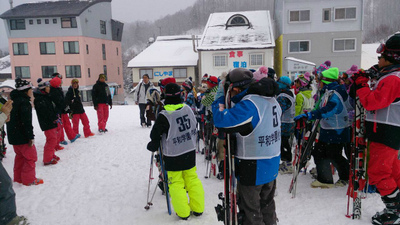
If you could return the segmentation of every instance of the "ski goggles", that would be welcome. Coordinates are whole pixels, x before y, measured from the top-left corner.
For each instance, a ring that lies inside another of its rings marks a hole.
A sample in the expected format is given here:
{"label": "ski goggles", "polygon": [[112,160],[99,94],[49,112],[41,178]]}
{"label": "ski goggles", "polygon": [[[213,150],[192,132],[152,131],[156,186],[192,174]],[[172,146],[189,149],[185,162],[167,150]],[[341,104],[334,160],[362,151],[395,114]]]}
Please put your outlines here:
{"label": "ski goggles", "polygon": [[386,51],[397,51],[399,50],[393,49],[391,49],[387,48],[385,44],[383,43],[381,43],[378,47],[376,51],[376,53],[381,54]]}

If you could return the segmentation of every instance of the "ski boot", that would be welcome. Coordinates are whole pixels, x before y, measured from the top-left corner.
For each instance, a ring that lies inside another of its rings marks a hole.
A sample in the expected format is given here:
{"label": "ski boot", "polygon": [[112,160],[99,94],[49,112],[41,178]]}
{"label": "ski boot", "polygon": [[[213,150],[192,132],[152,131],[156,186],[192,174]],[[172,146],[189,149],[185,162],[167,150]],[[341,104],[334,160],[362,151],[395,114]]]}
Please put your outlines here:
{"label": "ski boot", "polygon": [[400,193],[399,189],[396,189],[392,194],[381,197],[382,200],[386,207],[383,211],[379,212],[376,213],[372,218],[372,224],[377,225],[381,225],[386,224],[384,225],[393,224],[400,224]]}

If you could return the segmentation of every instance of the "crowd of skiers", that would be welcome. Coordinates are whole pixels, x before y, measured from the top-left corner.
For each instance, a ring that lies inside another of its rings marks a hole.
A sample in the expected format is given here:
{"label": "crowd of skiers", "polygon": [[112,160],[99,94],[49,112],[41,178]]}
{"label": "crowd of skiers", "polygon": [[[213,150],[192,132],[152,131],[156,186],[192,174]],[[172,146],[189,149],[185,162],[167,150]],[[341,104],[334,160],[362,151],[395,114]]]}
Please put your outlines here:
{"label": "crowd of skiers", "polygon": [[[82,136],[79,133],[79,120],[83,125],[83,136],[87,138],[95,135],[91,130],[88,119],[83,106],[79,89],[79,79],[72,79],[71,84],[65,96],[62,87],[62,75],[58,73],[54,73],[51,79],[47,81],[40,78],[37,81],[38,84],[36,88],[29,81],[18,78],[15,81],[15,88],[10,94],[10,99],[1,107],[0,120],[1,128],[6,122],[8,143],[13,146],[15,153],[13,181],[27,186],[44,184],[43,179],[37,178],[35,170],[38,157],[35,145],[35,137],[32,122],[32,97],[34,97],[33,103],[41,130],[43,131],[46,137],[43,153],[43,164],[46,166],[57,164],[61,158],[54,153],[65,148],[63,146],[68,144],[64,136],[64,130],[67,135],[68,140],[72,143]],[[0,162],[0,224],[28,224],[25,217],[16,215],[15,194],[12,188],[12,181],[7,173]],[[108,107],[112,107],[111,95],[108,86],[105,82],[105,74],[100,74],[98,80],[94,86],[92,91],[93,105],[97,111],[98,119],[98,129],[100,133],[107,132],[106,125],[108,117]]]}
{"label": "crowd of skiers", "polygon": [[[366,111],[366,138],[369,142],[368,183],[375,186],[387,208],[373,216],[372,224],[400,224],[400,166],[397,153],[400,148],[400,93],[397,88],[400,81],[400,34],[395,34],[377,49],[379,63],[367,70],[360,69],[355,64],[345,72],[341,72],[328,60],[313,70],[298,75],[293,82],[288,76],[275,78],[273,68],[261,67],[257,71],[238,68],[225,73],[218,77],[205,74],[202,79],[202,85],[196,89],[190,79],[186,79],[179,88],[173,78],[160,79],[161,99],[165,99],[159,116],[154,124],[148,149],[156,152],[162,143],[166,161],[166,169],[171,176],[168,180],[171,190],[172,204],[179,217],[186,219],[192,211],[196,216],[204,210],[204,192],[195,172],[195,152],[199,145],[195,143],[193,132],[189,131],[185,137],[186,128],[195,129],[194,123],[198,124],[198,139],[204,139],[206,155],[214,148],[214,156],[205,156],[207,160],[216,159],[218,166],[217,178],[223,178],[224,160],[227,144],[225,138],[227,134],[234,134],[236,142],[234,151],[236,167],[238,206],[243,217],[242,224],[277,224],[275,209],[274,195],[278,173],[285,174],[293,173],[293,148],[306,138],[313,121],[319,120],[318,134],[311,152],[316,168],[310,171],[315,179],[311,184],[311,188],[324,188],[343,187],[349,184],[350,159],[354,146],[355,99],[357,95]],[[137,94],[138,103],[146,105],[141,106],[141,125],[145,126],[152,123],[142,119],[145,109],[150,116],[155,101],[150,93],[156,90],[146,76],[145,90],[139,97],[147,96],[147,100],[142,102]],[[198,195],[194,195],[185,177],[189,171],[195,182]],[[337,170],[339,178],[335,183],[332,173]],[[203,204],[200,208],[192,207],[192,202]],[[185,186],[189,194],[189,204],[184,190]],[[179,171],[179,179],[173,172]],[[197,150],[204,153],[204,149]]]}

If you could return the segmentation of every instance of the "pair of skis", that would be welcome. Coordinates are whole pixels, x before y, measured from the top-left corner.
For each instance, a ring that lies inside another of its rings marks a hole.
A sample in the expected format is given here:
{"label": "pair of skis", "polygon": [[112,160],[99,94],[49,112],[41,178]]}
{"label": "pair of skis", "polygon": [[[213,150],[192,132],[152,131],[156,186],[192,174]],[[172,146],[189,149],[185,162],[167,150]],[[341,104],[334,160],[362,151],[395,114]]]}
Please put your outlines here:
{"label": "pair of skis", "polygon": [[[166,199],[168,214],[171,215],[172,211],[169,193],[168,180],[167,172],[165,169],[163,157],[162,144],[162,142],[160,142],[160,146],[158,150],[158,154],[160,166],[160,175],[157,184],[162,180],[164,193],[166,197]],[[153,203],[152,203],[155,193],[157,189],[158,185],[155,185],[155,186],[152,194],[150,198],[151,185],[151,181],[155,178],[153,178],[153,169],[154,165],[155,153],[153,152],[152,151],[150,165],[149,179],[148,186],[147,199],[147,203],[145,207],[143,207],[147,210],[149,210]],[[155,118],[157,118],[160,110],[161,110],[161,104],[157,104],[153,109],[155,113]]]}
{"label": "pair of skis", "polygon": [[[227,133],[226,136],[226,143],[224,163],[224,193],[219,193],[218,198],[222,201],[222,205],[218,204],[215,208],[217,215],[218,221],[223,221],[225,225],[237,225],[241,223],[239,216],[238,218],[237,201],[237,195],[236,197],[237,189],[237,183],[235,173],[235,162],[234,153],[233,149],[237,147],[233,137]],[[227,90],[226,97],[226,108],[230,109],[230,89]]]}
{"label": "pair of skis", "polygon": [[[308,161],[310,160],[313,147],[319,132],[319,128],[320,120],[316,119],[314,122],[310,131],[307,131],[307,129],[302,128],[305,133],[302,138],[299,142],[297,149],[299,152],[296,151],[293,163],[292,164],[294,167],[293,177],[289,189],[289,193],[291,193],[294,199],[296,195],[297,179],[301,169],[305,167]],[[333,94],[333,91],[329,91],[324,95],[328,95],[324,98],[324,102],[321,104],[323,108],[327,103]],[[304,126],[307,127],[306,123]],[[305,146],[303,149],[303,145]]]}
{"label": "pair of skis", "polygon": [[[346,217],[354,219],[361,219],[361,204],[362,194],[367,182],[366,181],[366,165],[367,161],[366,156],[367,147],[365,139],[365,110],[362,105],[358,96],[356,96],[355,103],[355,117],[353,129],[353,137],[351,149],[350,171],[349,184],[347,194],[348,195],[347,212]],[[351,197],[353,200],[352,209],[352,213],[350,213],[350,201]]]}

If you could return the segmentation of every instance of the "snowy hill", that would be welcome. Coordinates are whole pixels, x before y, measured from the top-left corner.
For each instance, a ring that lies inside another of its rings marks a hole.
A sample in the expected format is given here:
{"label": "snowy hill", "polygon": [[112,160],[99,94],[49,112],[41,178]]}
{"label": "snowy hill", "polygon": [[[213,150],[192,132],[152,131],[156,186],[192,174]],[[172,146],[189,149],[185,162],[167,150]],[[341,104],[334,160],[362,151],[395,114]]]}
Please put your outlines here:
{"label": "snowy hill", "polygon": [[[36,167],[37,176],[44,179],[43,185],[29,187],[14,183],[14,187],[17,197],[17,214],[27,216],[31,225],[108,225],[112,224],[127,225],[181,224],[202,225],[224,224],[217,221],[214,208],[220,201],[216,195],[223,190],[223,182],[215,178],[205,179],[205,164],[203,155],[197,154],[197,171],[205,190],[205,200],[206,208],[203,216],[198,218],[192,217],[187,221],[180,221],[174,212],[169,217],[166,207],[165,198],[158,189],[156,193],[151,210],[145,211],[150,159],[151,153],[145,149],[149,139],[150,129],[139,127],[139,106],[114,106],[110,113],[108,127],[109,133],[102,135],[97,134],[93,137],[79,139],[74,143],[69,143],[64,150],[55,153],[62,159],[57,165],[43,166],[42,160],[45,137],[37,122],[36,112],[33,112],[35,139],[38,156]],[[292,199],[288,191],[292,175],[279,175],[277,187],[278,196],[275,198],[279,225],[353,225],[370,224],[370,218],[375,212],[384,209],[378,194],[368,194],[367,198],[363,200],[362,219],[354,221],[345,217],[347,204],[346,187],[329,189],[310,189],[311,175],[299,175],[296,198]],[[12,146],[8,145],[7,157],[2,162],[12,178],[14,154]],[[97,129],[97,117],[93,107],[85,107],[93,133]],[[153,188],[156,183],[157,176],[154,172]]]}

